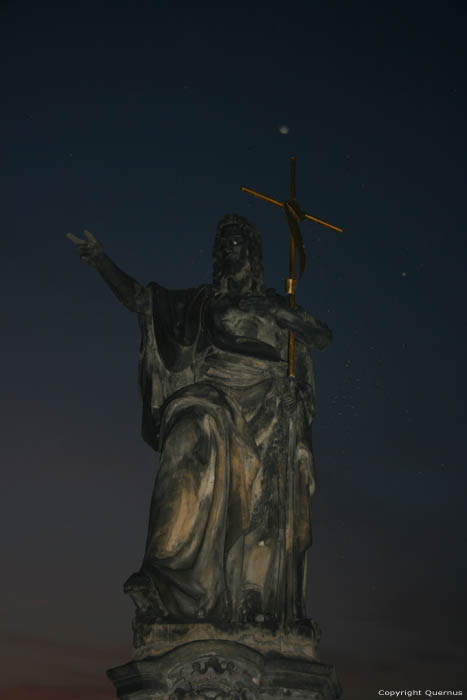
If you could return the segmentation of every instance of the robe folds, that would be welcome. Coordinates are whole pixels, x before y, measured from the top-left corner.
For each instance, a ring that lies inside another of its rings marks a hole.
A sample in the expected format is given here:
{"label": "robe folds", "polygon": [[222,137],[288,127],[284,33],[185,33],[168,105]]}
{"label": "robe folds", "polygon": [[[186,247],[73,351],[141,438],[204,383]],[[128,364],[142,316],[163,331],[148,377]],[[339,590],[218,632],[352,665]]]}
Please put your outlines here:
{"label": "robe folds", "polygon": [[[148,303],[139,315],[141,338],[139,377],[143,409],[143,437],[161,456],[152,499],[143,569],[151,578],[164,614],[173,619],[247,619],[252,610],[272,619],[282,605],[284,592],[284,539],[285,525],[288,410],[283,400],[287,393],[287,332],[278,328],[274,319],[232,310],[217,316],[213,288],[207,285],[195,289],[171,291],[151,282],[146,289]],[[314,413],[314,380],[310,355],[306,347],[297,341],[296,374],[299,388],[295,417],[296,422],[294,540],[296,555],[297,617],[305,617],[304,586],[305,553],[311,543],[310,500],[315,487],[311,440],[311,425]],[[271,290],[266,293],[285,306],[288,301]]]}

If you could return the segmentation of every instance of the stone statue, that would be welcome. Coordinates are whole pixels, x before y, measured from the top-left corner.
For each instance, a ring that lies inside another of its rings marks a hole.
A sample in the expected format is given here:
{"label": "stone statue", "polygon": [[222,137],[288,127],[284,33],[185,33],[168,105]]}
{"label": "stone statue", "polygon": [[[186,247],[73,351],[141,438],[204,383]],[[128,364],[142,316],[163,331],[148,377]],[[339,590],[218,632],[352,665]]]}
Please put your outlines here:
{"label": "stone statue", "polygon": [[[315,401],[313,370],[309,350],[327,348],[333,335],[326,325],[299,307],[289,310],[286,297],[264,288],[261,236],[248,220],[232,213],[218,223],[214,246],[213,284],[179,291],[167,290],[153,281],[145,287],[120,270],[109,258],[96,238],[85,230],[86,241],[68,233],[83,261],[96,268],[120,301],[138,316],[142,336],[139,363],[140,390],[143,403],[143,437],[160,455],[160,465],[152,499],[145,554],[140,572],[131,575],[124,587],[137,605],[137,613],[146,620],[178,622],[196,621],[281,622],[284,608],[285,565],[284,548],[288,417],[293,410],[296,434],[295,463],[294,541],[295,555],[295,620],[305,619],[305,554],[311,543],[310,500],[315,488],[311,435]],[[292,329],[296,338],[296,390],[292,392],[287,377],[287,332]]]}
{"label": "stone statue", "polygon": [[[311,432],[316,400],[310,350],[327,348],[333,335],[326,325],[294,304],[294,274],[286,283],[293,300],[264,287],[261,237],[254,225],[240,215],[228,214],[218,224],[214,243],[212,284],[184,290],[168,290],[153,282],[143,286],[114,265],[94,236],[85,230],[85,240],[68,233],[83,261],[96,268],[122,304],[137,314],[141,331],[139,382],[143,405],[142,436],[161,457],[152,499],[145,552],[140,571],[131,575],[123,587],[135,604],[133,661],[107,671],[121,700],[275,700],[279,698],[337,700],[341,691],[334,669],[318,659],[319,626],[306,616],[305,589],[306,553],[311,543],[311,500],[315,487]],[[304,263],[297,224],[291,216],[303,217],[293,198],[283,205]]]}

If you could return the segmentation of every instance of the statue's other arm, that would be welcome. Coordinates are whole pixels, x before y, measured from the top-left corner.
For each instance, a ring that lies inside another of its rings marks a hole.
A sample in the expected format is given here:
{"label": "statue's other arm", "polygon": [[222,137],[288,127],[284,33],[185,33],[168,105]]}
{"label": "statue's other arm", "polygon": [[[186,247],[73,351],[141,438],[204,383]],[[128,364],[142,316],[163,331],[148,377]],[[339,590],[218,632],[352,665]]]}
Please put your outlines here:
{"label": "statue's other arm", "polygon": [[261,296],[249,296],[242,298],[239,302],[239,308],[245,311],[259,314],[272,313],[279,327],[292,331],[296,335],[297,339],[312,349],[318,349],[322,350],[328,347],[332,340],[332,332],[325,323],[308,314],[303,308],[298,306],[291,310],[288,306],[287,298],[278,294],[273,290],[267,290],[266,294]]}
{"label": "statue's other arm", "polygon": [[312,349],[317,349],[322,350],[328,347],[332,340],[332,332],[326,324],[310,315],[301,307],[297,307],[293,310],[284,308],[279,308],[276,313],[276,319],[279,326],[293,332],[298,339]]}
{"label": "statue's other arm", "polygon": [[96,269],[100,274],[119,300],[122,303],[130,310],[134,312],[143,312],[147,304],[147,291],[145,287],[121,270],[105,253],[102,246],[96,238],[88,231],[84,231],[87,241],[82,240],[70,233],[66,235],[76,246],[80,259]]}

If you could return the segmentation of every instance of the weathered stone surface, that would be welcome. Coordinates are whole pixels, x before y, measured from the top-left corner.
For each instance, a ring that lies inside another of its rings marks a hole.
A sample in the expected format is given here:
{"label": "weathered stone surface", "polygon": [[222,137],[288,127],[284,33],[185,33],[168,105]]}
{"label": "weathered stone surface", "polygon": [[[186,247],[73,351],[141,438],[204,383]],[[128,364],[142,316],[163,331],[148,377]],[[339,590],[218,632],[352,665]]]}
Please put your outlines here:
{"label": "weathered stone surface", "polygon": [[232,641],[264,654],[271,653],[291,657],[299,657],[312,660],[318,659],[317,649],[320,637],[320,629],[315,621],[306,619],[296,622],[286,633],[279,624],[269,626],[266,622],[253,624],[232,623],[230,622],[211,624],[199,622],[185,623],[146,624],[134,623],[133,660],[139,660],[152,656],[158,656],[171,650],[175,647],[197,641],[208,641],[214,639],[221,641]]}
{"label": "weathered stone surface", "polygon": [[[247,700],[285,697],[335,700],[339,691],[333,668],[318,661],[319,627],[306,617],[306,555],[311,543],[311,498],[316,487],[311,433],[315,410],[315,386],[310,350],[325,349],[333,339],[329,327],[299,307],[290,308],[288,298],[264,287],[261,236],[254,226],[241,216],[228,215],[218,223],[213,252],[213,283],[193,289],[169,290],[152,281],[145,287],[122,271],[111,261],[93,235],[85,231],[87,242],[69,234],[82,260],[95,267],[121,302],[138,315],[141,332],[139,374],[143,413],[143,438],[161,457],[152,499],[145,551],[141,569],[128,578],[123,588],[135,603],[133,662],[109,671],[120,698],[186,700],[193,698]],[[288,376],[288,348],[294,348],[293,372]]]}
{"label": "weathered stone surface", "polygon": [[[218,224],[213,253],[213,283],[195,289],[168,290],[153,282],[145,287],[125,274],[110,259],[94,236],[87,231],[87,242],[71,236],[82,259],[96,268],[122,303],[138,314],[142,337],[140,356],[140,387],[143,404],[143,437],[160,455],[160,465],[152,500],[144,559],[140,570],[128,578],[124,589],[132,598],[139,613],[161,621],[229,621],[248,624],[260,619],[287,624],[306,616],[305,601],[306,552],[311,543],[311,500],[315,487],[311,434],[315,400],[313,370],[309,349],[324,349],[331,341],[331,332],[325,324],[298,307],[291,311],[286,297],[264,287],[261,235],[251,223],[238,215],[228,215]],[[295,377],[287,378],[288,332],[295,336]]]}
{"label": "weathered stone surface", "polygon": [[290,700],[335,700],[340,697],[341,690],[333,667],[315,660],[286,656],[271,652],[263,654],[242,644],[223,640],[189,642],[161,655],[132,661],[125,665],[109,670],[108,675],[114,684],[119,698],[124,700],[276,700],[281,697]]}

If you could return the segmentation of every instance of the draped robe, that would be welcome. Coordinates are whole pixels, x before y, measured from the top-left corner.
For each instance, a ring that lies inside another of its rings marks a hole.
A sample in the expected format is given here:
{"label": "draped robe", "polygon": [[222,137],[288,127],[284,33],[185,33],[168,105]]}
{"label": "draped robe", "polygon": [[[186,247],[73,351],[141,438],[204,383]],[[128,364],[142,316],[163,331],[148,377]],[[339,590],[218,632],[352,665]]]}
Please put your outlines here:
{"label": "draped robe", "polygon": [[[231,299],[219,297],[210,286],[172,292],[151,282],[146,288],[147,302],[138,316],[142,335],[140,353],[140,387],[143,404],[143,437],[160,455],[160,464],[153,492],[146,547],[142,569],[151,578],[163,615],[173,619],[220,619],[245,620],[260,613],[262,619],[275,618],[283,603],[284,585],[285,473],[287,462],[287,428],[289,415],[283,400],[287,392],[287,331],[278,327],[273,315],[241,311]],[[296,342],[296,375],[299,387],[296,414],[294,541],[296,555],[297,618],[305,616],[304,585],[305,553],[311,543],[310,501],[315,485],[311,440],[311,426],[314,413],[314,384],[312,362],[307,346]],[[287,299],[268,289],[266,295],[276,303],[287,307]],[[298,309],[303,318],[313,318]]]}

